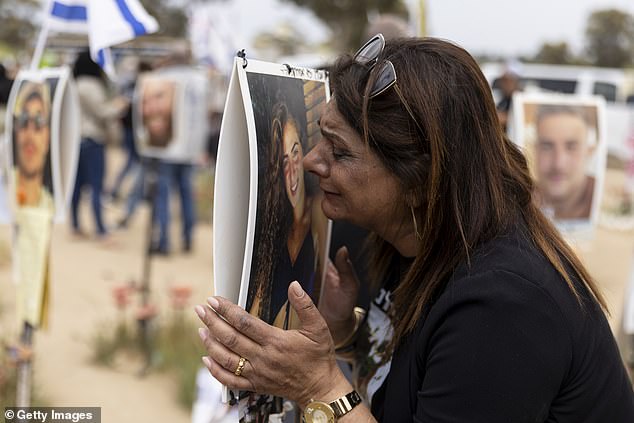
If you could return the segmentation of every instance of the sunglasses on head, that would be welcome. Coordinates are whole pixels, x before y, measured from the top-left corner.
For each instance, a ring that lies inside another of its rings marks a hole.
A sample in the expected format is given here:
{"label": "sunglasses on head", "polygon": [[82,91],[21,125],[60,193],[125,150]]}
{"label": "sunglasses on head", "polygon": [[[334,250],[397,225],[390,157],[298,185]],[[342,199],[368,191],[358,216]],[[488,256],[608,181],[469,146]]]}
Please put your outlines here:
{"label": "sunglasses on head", "polygon": [[[385,45],[385,38],[379,33],[373,37],[368,41],[357,51],[353,57],[354,62],[367,66],[370,72],[377,64],[378,57],[384,49]],[[393,63],[389,60],[384,60],[380,66],[377,77],[369,94],[370,99],[374,98],[383,93],[396,84],[397,77]]]}
{"label": "sunglasses on head", "polygon": [[30,122],[33,123],[35,130],[39,131],[48,123],[46,118],[41,114],[37,114],[33,116],[29,115],[26,111],[17,116],[15,121],[15,125],[18,129],[23,130],[27,128]]}

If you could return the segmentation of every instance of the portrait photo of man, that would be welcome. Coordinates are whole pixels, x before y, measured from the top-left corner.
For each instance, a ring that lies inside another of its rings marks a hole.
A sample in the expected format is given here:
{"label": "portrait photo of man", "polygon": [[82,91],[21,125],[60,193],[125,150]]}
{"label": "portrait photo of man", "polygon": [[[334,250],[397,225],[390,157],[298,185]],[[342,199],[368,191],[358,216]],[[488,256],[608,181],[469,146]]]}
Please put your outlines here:
{"label": "portrait photo of man", "polygon": [[143,80],[141,90],[141,112],[142,124],[145,129],[147,136],[147,146],[157,148],[166,148],[170,143],[174,136],[174,124],[173,120],[176,95],[176,82],[162,78],[148,77]]}
{"label": "portrait photo of man", "polygon": [[18,207],[33,207],[53,209],[53,191],[50,149],[51,145],[51,131],[50,127],[51,107],[51,99],[49,87],[45,82],[34,82],[25,80],[20,86],[13,109],[12,131],[13,137],[12,142],[15,180],[15,200]]}
{"label": "portrait photo of man", "polygon": [[551,209],[556,220],[579,219],[588,219],[590,215],[596,178],[588,172],[588,165],[594,154],[597,145],[596,132],[589,120],[588,112],[583,106],[557,105],[540,105],[537,111],[536,126],[535,165],[538,193],[544,208]]}

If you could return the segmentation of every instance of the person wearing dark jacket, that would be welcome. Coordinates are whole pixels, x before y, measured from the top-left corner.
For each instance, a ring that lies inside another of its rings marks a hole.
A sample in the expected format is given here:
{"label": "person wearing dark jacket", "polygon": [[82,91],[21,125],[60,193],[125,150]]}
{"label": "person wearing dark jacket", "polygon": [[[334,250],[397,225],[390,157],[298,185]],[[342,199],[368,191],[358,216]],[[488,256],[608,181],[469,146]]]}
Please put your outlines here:
{"label": "person wearing dark jacket", "polygon": [[[475,60],[462,47],[434,38],[403,38],[386,42],[379,33],[353,56],[342,56],[330,70],[332,97],[319,121],[323,138],[304,159],[304,167],[318,176],[325,196],[321,207],[330,219],[346,220],[371,231],[375,242],[370,263],[376,287],[368,313],[355,309],[358,287],[346,248],[340,248],[329,271],[318,309],[298,283],[291,283],[287,295],[301,322],[301,329],[286,331],[271,327],[223,297],[209,297],[207,306],[195,307],[205,327],[198,330],[208,354],[202,359],[214,377],[231,388],[280,396],[298,403],[306,422],[566,422],[634,422],[634,394],[605,315],[606,303],[592,276],[531,198],[534,187],[524,155],[502,132],[490,89]],[[352,362],[355,377],[351,384],[336,364],[337,355]]]}

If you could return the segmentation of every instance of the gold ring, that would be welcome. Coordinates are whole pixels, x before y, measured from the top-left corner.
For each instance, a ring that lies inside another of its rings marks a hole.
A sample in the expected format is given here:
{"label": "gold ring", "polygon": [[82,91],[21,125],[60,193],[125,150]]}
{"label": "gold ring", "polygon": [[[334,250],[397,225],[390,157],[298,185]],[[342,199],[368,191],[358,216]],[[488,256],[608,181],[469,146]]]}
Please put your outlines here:
{"label": "gold ring", "polygon": [[243,370],[246,363],[247,359],[243,357],[240,357],[236,370],[235,369],[234,374],[237,376],[241,376],[241,374]]}

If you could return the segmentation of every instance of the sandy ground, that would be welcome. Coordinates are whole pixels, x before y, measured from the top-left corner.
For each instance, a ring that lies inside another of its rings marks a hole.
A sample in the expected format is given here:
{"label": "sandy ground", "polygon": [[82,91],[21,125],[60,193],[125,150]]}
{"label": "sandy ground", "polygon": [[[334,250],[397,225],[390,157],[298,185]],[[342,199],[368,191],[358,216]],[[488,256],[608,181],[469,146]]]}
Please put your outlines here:
{"label": "sandy ground", "polygon": [[[38,331],[35,336],[35,384],[48,404],[56,406],[102,406],[102,422],[190,422],[190,413],[177,404],[176,382],[169,374],[153,372],[142,378],[137,375],[141,363],[128,363],[113,370],[91,364],[91,337],[107,322],[114,323],[118,317],[111,289],[132,279],[139,281],[142,271],[142,255],[149,210],[144,204],[138,210],[128,229],[114,232],[113,245],[106,247],[92,240],[78,240],[72,237],[68,225],[57,225],[53,233],[51,260],[52,280],[50,326],[48,330]],[[168,257],[155,258],[152,263],[152,297],[162,313],[170,313],[169,288],[173,285],[190,285],[193,290],[192,301],[202,302],[212,291],[211,225],[202,223],[195,228],[193,253],[186,255],[181,253],[179,207],[178,201],[174,201],[171,237],[173,253]],[[17,332],[14,317],[15,288],[11,281],[11,264],[0,265],[0,302],[3,317],[0,330],[4,339]],[[93,227],[92,215],[85,200],[82,210],[84,228],[90,231]],[[113,224],[121,214],[120,208],[107,207],[105,220]],[[9,228],[0,226],[0,244],[9,240]],[[195,320],[192,303],[186,311],[191,320]],[[118,163],[120,159],[116,152],[110,155],[111,160]]]}
{"label": "sandy ground", "polygon": [[[138,365],[132,364],[113,370],[90,364],[91,350],[89,340],[105,320],[115,321],[116,312],[111,293],[112,287],[131,279],[139,279],[141,274],[144,231],[149,213],[145,205],[136,216],[128,230],[115,232],[116,247],[105,248],[92,241],[78,241],[72,238],[66,225],[57,226],[54,231],[52,249],[51,329],[36,333],[35,354],[35,378],[38,388],[52,406],[101,406],[104,422],[189,422],[189,413],[176,403],[175,381],[167,374],[152,373],[143,379],[137,376]],[[152,270],[153,295],[161,310],[167,310],[168,288],[173,284],[189,284],[193,287],[195,301],[201,302],[211,293],[212,267],[211,251],[212,239],[211,225],[199,224],[195,231],[194,251],[190,256],[180,253],[179,220],[176,212],[172,228],[173,254],[167,258],[154,259]],[[610,322],[613,330],[618,331],[621,320],[624,292],[631,271],[634,248],[634,231],[620,232],[598,228],[592,242],[579,242],[576,247],[588,267],[603,289],[612,312]],[[13,316],[15,289],[10,279],[11,268],[9,264],[0,265],[0,302],[4,318],[0,323],[0,334],[15,333],[15,324],[8,316]],[[86,228],[92,227],[92,219],[85,203],[83,213]],[[108,221],[114,222],[120,212],[116,209],[107,209]],[[8,228],[0,226],[0,243],[8,241]],[[121,159],[116,152],[110,154],[110,159],[116,162]]]}

